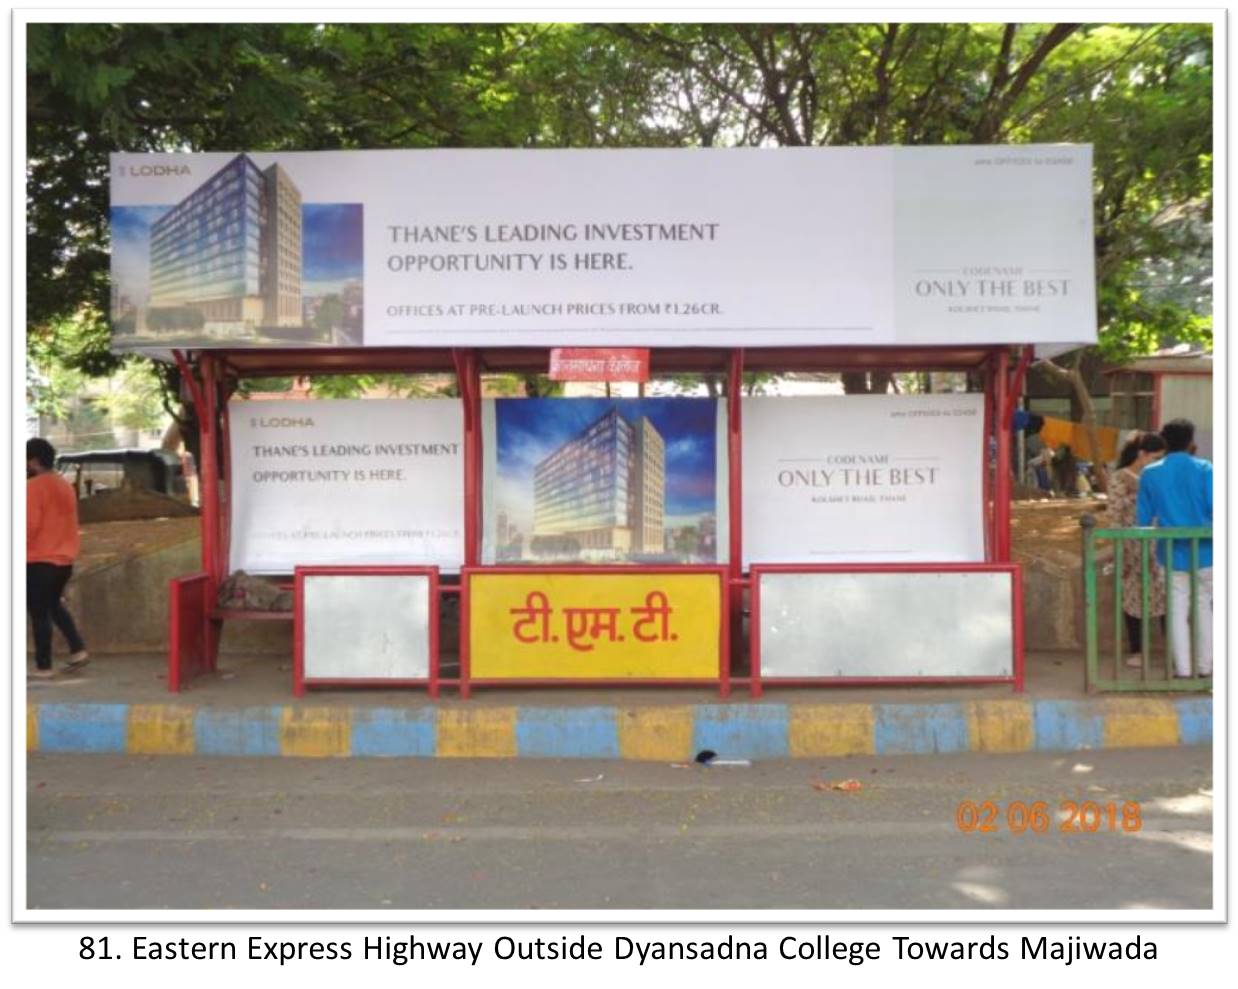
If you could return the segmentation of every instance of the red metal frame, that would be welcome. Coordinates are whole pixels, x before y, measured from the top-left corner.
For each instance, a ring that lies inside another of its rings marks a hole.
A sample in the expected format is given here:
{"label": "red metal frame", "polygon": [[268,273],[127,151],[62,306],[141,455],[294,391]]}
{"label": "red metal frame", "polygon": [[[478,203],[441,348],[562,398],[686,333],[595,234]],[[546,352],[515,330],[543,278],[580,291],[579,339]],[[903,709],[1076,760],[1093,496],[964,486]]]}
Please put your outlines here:
{"label": "red metal frame", "polygon": [[480,561],[482,514],[481,480],[482,476],[481,397],[479,362],[477,351],[458,349],[452,351],[463,409],[464,421],[464,497],[465,507],[464,562],[467,566],[477,565]]}
{"label": "red metal frame", "polygon": [[[758,684],[754,695],[759,696],[766,684],[780,686],[844,686],[953,684],[958,685],[1012,683],[1017,694],[1023,692],[1025,679],[1024,623],[1021,565],[1013,563],[922,563],[918,564],[837,564],[793,565],[756,564],[751,567],[752,607],[749,635],[749,646],[752,659],[752,679]],[[803,677],[762,680],[760,669],[760,577],[767,573],[813,574],[818,573],[896,573],[934,574],[955,572],[1008,573],[1011,579],[1012,617],[1012,675],[1008,677]]]}
{"label": "red metal frame", "polygon": [[179,350],[173,350],[172,354],[180,372],[182,381],[190,393],[193,402],[196,408],[202,409],[205,404],[201,388],[193,373],[183,352]]}
{"label": "red metal frame", "polygon": [[[468,699],[472,687],[503,686],[546,687],[573,686],[695,686],[718,683],[720,697],[729,698],[731,685],[730,666],[731,642],[728,567],[715,565],[688,566],[684,565],[637,566],[615,565],[538,565],[534,566],[484,566],[464,568],[461,573],[460,675],[459,692],[462,699]],[[719,672],[717,680],[700,678],[562,678],[472,678],[470,656],[471,636],[470,619],[471,580],[474,575],[503,575],[578,575],[582,576],[672,574],[707,574],[716,576],[719,582]]]}
{"label": "red metal frame", "polygon": [[986,562],[992,562],[994,558],[996,537],[993,485],[995,468],[991,455],[991,442],[996,445],[996,435],[994,431],[994,375],[992,360],[986,364],[984,375],[984,417],[982,443],[982,523],[984,542],[984,553]]}
{"label": "red metal frame", "polygon": [[1034,346],[1024,346],[1021,352],[1019,361],[1014,370],[1007,400],[1007,407],[1004,412],[1007,420],[1011,420],[1019,399],[1021,397],[1027,372],[1034,358]]}
{"label": "red metal frame", "polygon": [[231,571],[231,559],[230,555],[232,528],[233,480],[230,437],[230,416],[229,399],[224,395],[220,405],[219,420],[220,438],[223,464],[222,475],[220,529],[218,550],[219,554],[219,577],[223,579]]}
{"label": "red metal frame", "polygon": [[212,600],[210,577],[205,571],[169,581],[169,644],[167,678],[167,690],[177,694],[190,679],[215,669],[215,653],[211,643],[212,627],[210,619]]}
{"label": "red metal frame", "polygon": [[997,415],[995,426],[996,446],[994,490],[996,527],[995,551],[997,563],[1009,561],[1010,547],[1010,506],[1011,488],[1010,465],[1010,415],[1007,410],[1009,387],[1009,354],[1003,347],[997,354],[996,363],[995,407]]}
{"label": "red metal frame", "polygon": [[[744,371],[880,369],[889,370],[982,370],[985,375],[984,471],[985,559],[992,565],[1010,560],[1010,419],[1033,349],[1024,347],[1012,375],[1009,346],[961,346],[920,348],[664,348],[651,350],[652,372],[699,370],[727,373],[729,552],[725,567],[481,567],[482,499],[481,370],[545,370],[547,348],[451,349],[357,348],[333,350],[258,350],[198,352],[199,383],[184,353],[172,352],[199,410],[202,550],[203,573],[185,580],[205,579],[206,626],[202,640],[212,669],[224,619],[292,620],[299,630],[299,614],[225,611],[213,606],[216,589],[228,570],[231,538],[231,474],[228,409],[220,394],[221,381],[238,376],[308,373],[352,373],[375,369],[395,371],[456,371],[464,415],[465,545],[460,587],[444,586],[435,578],[435,602],[445,594],[461,594],[460,696],[468,697],[470,684],[486,686],[492,682],[470,680],[468,658],[468,573],[475,572],[531,571],[596,573],[720,572],[723,622],[719,678],[721,694],[727,697],[731,684],[748,681],[753,696],[760,696],[759,655],[753,651],[750,677],[733,676],[730,644],[741,641],[745,591],[749,591],[752,613],[749,639],[759,631],[759,589],[755,577],[744,578],[742,510],[742,381]],[[711,681],[512,680],[494,681],[510,685],[694,684]],[[1020,643],[1015,690],[1022,689],[1022,613],[1014,616],[1016,641]],[[438,676],[438,610],[434,616],[436,686],[456,682]],[[1015,597],[1022,602],[1022,586],[1015,567]],[[178,671],[177,690],[187,667],[178,660]],[[989,458],[990,440],[996,440],[996,458]],[[346,568],[351,574],[383,568]],[[950,565],[928,565],[935,570],[950,569]],[[857,572],[861,565],[842,567]]]}
{"label": "red metal frame", "polygon": [[[309,687],[414,687],[427,686],[430,698],[438,698],[440,682],[439,630],[440,595],[439,567],[385,565],[325,565],[321,566],[298,566],[294,572],[294,634],[293,695],[301,698]],[[427,678],[306,678],[304,670],[304,578],[322,576],[423,576],[428,578],[429,672]]]}
{"label": "red metal frame", "polygon": [[[728,525],[729,529],[727,606],[730,612],[730,642],[742,642],[743,600],[745,586],[743,580],[742,501],[742,391],[744,364],[744,349],[738,348],[731,352],[728,370],[727,401],[728,453]],[[731,668],[733,660],[728,647],[726,660],[729,675],[734,672]]]}

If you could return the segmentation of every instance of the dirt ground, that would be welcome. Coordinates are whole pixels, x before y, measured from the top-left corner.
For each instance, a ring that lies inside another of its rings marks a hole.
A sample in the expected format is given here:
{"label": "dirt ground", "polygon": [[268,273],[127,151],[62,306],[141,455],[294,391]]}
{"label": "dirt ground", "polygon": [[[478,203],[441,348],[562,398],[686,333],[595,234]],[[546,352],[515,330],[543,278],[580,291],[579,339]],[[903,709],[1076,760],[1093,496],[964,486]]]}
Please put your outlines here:
{"label": "dirt ground", "polygon": [[1048,500],[1015,501],[1012,512],[1012,546],[1016,560],[1024,562],[1037,560],[1060,566],[1077,565],[1081,557],[1081,518],[1089,513],[1095,516],[1099,524],[1104,524],[1106,507],[1104,498],[1061,498]]}
{"label": "dirt ground", "polygon": [[[1090,512],[1103,522],[1105,503],[1098,498],[1015,501],[1012,513],[1013,546],[1016,557],[1022,560],[1039,559],[1059,565],[1078,560],[1080,552],[1080,518]],[[140,555],[196,538],[199,530],[198,517],[91,523],[83,525],[82,557],[79,563],[79,572],[109,565],[128,555]]]}
{"label": "dirt ground", "polygon": [[76,572],[81,573],[111,565],[127,557],[142,555],[195,538],[199,531],[199,519],[195,516],[189,517],[147,519],[139,520],[90,523],[82,525],[82,549]]}

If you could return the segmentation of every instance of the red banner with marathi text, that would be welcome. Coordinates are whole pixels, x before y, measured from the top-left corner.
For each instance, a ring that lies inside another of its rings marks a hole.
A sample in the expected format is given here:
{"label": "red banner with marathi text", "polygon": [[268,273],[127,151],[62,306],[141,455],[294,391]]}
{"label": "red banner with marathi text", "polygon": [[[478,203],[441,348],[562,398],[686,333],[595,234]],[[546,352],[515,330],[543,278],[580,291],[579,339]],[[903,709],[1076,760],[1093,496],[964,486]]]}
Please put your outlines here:
{"label": "red banner with marathi text", "polygon": [[552,380],[563,381],[644,382],[649,381],[650,365],[650,350],[645,348],[552,348],[550,358],[549,376]]}

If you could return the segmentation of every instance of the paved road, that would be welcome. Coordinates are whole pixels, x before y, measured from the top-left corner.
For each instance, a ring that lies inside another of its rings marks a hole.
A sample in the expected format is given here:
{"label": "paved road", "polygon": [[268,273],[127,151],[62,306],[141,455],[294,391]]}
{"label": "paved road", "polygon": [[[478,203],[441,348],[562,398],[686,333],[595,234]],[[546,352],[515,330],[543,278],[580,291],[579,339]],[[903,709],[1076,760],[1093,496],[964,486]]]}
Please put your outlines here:
{"label": "paved road", "polygon": [[[324,760],[31,755],[28,764],[28,903],[33,908],[853,908],[1204,908],[1211,905],[1212,815],[1210,751],[1201,747],[1046,755],[906,757],[764,762],[745,768],[676,768],[662,764],[572,761]],[[1045,801],[1056,811],[1062,800],[1140,801],[1143,830],[1087,833],[1010,834],[1003,818],[997,833],[959,833],[955,818],[960,800]],[[850,778],[863,783],[858,793],[816,789],[811,783]]]}

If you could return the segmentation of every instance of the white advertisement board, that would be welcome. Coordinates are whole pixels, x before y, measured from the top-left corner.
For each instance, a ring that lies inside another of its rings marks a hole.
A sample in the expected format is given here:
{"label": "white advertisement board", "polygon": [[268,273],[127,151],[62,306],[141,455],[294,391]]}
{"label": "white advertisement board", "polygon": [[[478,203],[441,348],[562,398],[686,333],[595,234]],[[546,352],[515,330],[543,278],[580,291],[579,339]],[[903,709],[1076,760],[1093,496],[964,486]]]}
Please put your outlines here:
{"label": "white advertisement board", "polygon": [[112,315],[114,348],[121,350],[251,346],[744,346],[1095,342],[1091,146],[1025,146],[572,150],[408,150],[272,153],[116,154],[111,157]]}
{"label": "white advertisement board", "polygon": [[794,573],[760,573],[760,670],[762,679],[898,677],[1010,677],[1013,673],[1014,649],[1012,612],[1013,576],[1008,572],[936,572]]}
{"label": "white advertisement board", "polygon": [[302,638],[305,679],[422,680],[430,675],[430,579],[423,575],[398,574],[372,575],[305,575]]}
{"label": "white advertisement board", "polygon": [[815,397],[751,397],[743,399],[743,521],[744,563],[838,563],[978,562],[984,560],[982,459],[983,455],[983,396],[978,394],[915,395],[866,395]]}
{"label": "white advertisement board", "polygon": [[404,400],[233,401],[230,405],[231,467],[231,569],[260,573],[290,574],[297,565],[372,564],[435,565],[457,571],[463,560],[463,416],[458,400]]}

